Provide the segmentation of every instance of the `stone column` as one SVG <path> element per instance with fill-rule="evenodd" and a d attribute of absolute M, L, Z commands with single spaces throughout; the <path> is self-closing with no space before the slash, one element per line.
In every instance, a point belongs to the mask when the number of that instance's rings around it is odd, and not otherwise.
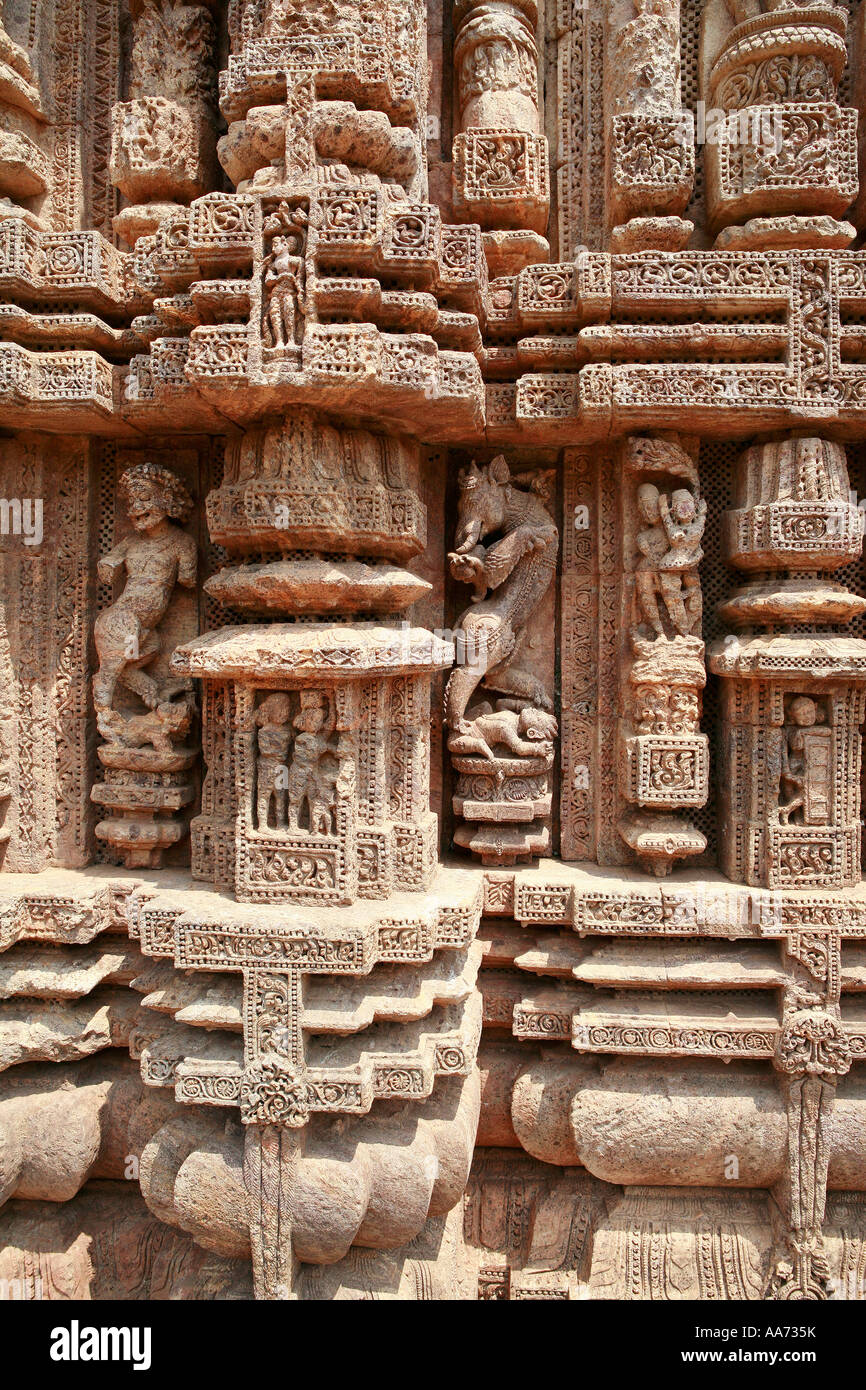
<path fill-rule="evenodd" d="M 546 138 L 542 135 L 538 101 L 538 52 L 535 40 L 536 0 L 456 0 L 454 11 L 455 40 L 454 55 L 461 129 L 453 145 L 453 190 L 455 213 L 460 221 L 476 221 L 485 229 L 527 229 L 544 234 L 549 210 L 548 155 Z"/>
<path fill-rule="evenodd" d="M 682 110 L 680 74 L 680 8 L 678 0 L 611 0 L 606 12 L 607 34 L 605 73 L 606 117 L 608 132 L 608 215 L 614 229 L 613 248 L 631 251 L 647 249 L 677 250 L 687 243 L 694 226 L 680 218 L 690 200 L 695 173 L 693 119 L 690 113 Z"/>

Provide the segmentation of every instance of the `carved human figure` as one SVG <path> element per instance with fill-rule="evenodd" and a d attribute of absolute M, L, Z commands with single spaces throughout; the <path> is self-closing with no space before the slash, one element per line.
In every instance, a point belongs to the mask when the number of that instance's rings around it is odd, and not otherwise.
<path fill-rule="evenodd" d="M 473 708 L 471 719 L 472 734 L 460 738 L 459 750 L 464 753 L 475 752 L 493 760 L 496 748 L 503 748 L 516 757 L 547 757 L 553 753 L 558 723 L 552 714 L 529 707 L 517 711 L 507 707 L 504 701 L 497 702 L 496 708 L 485 700 Z"/>
<path fill-rule="evenodd" d="M 636 566 L 636 594 L 641 617 L 659 637 L 665 635 L 658 599 L 662 599 L 671 624 L 679 636 L 690 636 L 700 627 L 702 607 L 700 582 L 697 568 L 703 555 L 700 544 L 706 520 L 707 507 L 705 499 L 697 499 L 688 488 L 676 489 L 669 499 L 652 484 L 646 483 L 637 488 L 637 501 L 639 514 L 646 527 L 637 534 L 636 543 L 640 556 Z"/>
<path fill-rule="evenodd" d="M 797 461 L 797 500 L 810 501 L 826 500 L 831 497 L 832 493 L 821 439 L 807 438 L 801 441 Z"/>
<path fill-rule="evenodd" d="M 256 710 L 254 718 L 258 730 L 257 739 L 258 755 L 256 761 L 256 814 L 259 831 L 270 828 L 271 806 L 274 810 L 274 828 L 285 828 L 288 823 L 287 806 L 288 802 L 287 783 L 288 755 L 292 736 L 289 724 L 292 703 L 286 692 L 275 692 L 265 698 Z"/>
<path fill-rule="evenodd" d="M 472 751 L 461 747 L 461 739 L 472 735 L 472 725 L 465 715 L 470 700 L 479 683 L 547 711 L 553 704 L 538 678 L 513 663 L 528 624 L 552 581 L 556 563 L 558 531 L 545 505 L 548 474 L 512 476 L 507 460 L 501 455 L 480 470 L 474 462 L 460 474 L 460 497 L 455 551 L 448 555 L 452 576 L 473 586 L 472 605 L 458 623 L 457 660 L 446 689 L 445 720 L 452 733 L 448 744 L 452 751 Z M 481 542 L 488 536 L 497 534 L 501 537 L 486 548 Z"/>
<path fill-rule="evenodd" d="M 824 824 L 829 823 L 831 804 L 831 768 L 830 749 L 831 729 L 819 719 L 819 707 L 815 700 L 806 696 L 797 696 L 789 703 L 782 747 L 780 794 L 783 798 L 779 807 L 779 823 L 786 825 L 795 817 L 795 823 Z"/>
<path fill-rule="evenodd" d="M 296 732 L 287 782 L 288 824 L 290 829 L 299 830 L 301 812 L 305 800 L 308 804 L 311 833 L 326 835 L 333 831 L 333 800 L 338 768 L 330 742 L 334 721 L 327 696 L 318 691 L 302 691 L 301 706 L 292 722 Z"/>
<path fill-rule="evenodd" d="M 98 562 L 98 577 L 106 583 L 125 568 L 127 581 L 119 598 L 96 619 L 94 633 L 99 665 L 92 684 L 99 731 L 106 739 L 114 738 L 117 719 L 112 712 L 118 683 L 137 694 L 151 711 L 189 686 L 185 680 L 158 681 L 144 669 L 161 652 L 161 642 L 157 628 L 165 615 L 176 586 L 195 588 L 197 568 L 196 540 L 180 528 L 192 509 L 192 500 L 185 486 L 169 469 L 149 461 L 129 468 L 120 479 L 119 490 L 134 530 Z"/>
<path fill-rule="evenodd" d="M 666 533 L 661 523 L 660 500 L 659 490 L 654 484 L 644 483 L 637 488 L 637 503 L 639 518 L 646 524 L 636 537 L 636 545 L 640 555 L 636 567 L 636 590 L 640 615 L 659 637 L 664 635 L 664 628 L 658 606 L 658 596 L 660 591 L 659 564 L 667 549 Z"/>
<path fill-rule="evenodd" d="M 305 316 L 305 267 L 304 256 L 306 213 L 300 208 L 291 210 L 282 205 L 267 221 L 266 230 L 274 229 L 270 252 L 264 260 L 264 287 L 266 299 L 264 325 L 266 345 L 278 349 L 294 346 L 297 338 L 299 317 Z"/>
<path fill-rule="evenodd" d="M 659 564 L 660 588 L 673 625 L 680 635 L 690 635 L 699 627 L 701 615 L 701 587 L 697 568 L 704 555 L 700 545 L 706 521 L 707 505 L 704 499 L 699 500 L 686 488 L 674 490 L 669 501 L 663 493 L 659 499 L 659 508 L 669 547 Z"/>

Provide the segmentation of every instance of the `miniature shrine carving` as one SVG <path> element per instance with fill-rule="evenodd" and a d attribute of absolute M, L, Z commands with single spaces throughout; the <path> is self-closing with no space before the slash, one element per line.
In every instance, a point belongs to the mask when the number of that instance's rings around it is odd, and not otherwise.
<path fill-rule="evenodd" d="M 866 194 L 866 24 L 855 0 L 49 0 L 11 3 L 0 15 L 0 1280 L 32 1299 L 817 1300 L 866 1297 L 866 935 L 862 741 L 866 715 Z"/>

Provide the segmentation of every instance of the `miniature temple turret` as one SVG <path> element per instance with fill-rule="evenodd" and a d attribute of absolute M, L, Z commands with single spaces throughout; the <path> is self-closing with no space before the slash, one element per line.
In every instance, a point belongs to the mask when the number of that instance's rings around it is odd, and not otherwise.
<path fill-rule="evenodd" d="M 851 501 L 844 446 L 818 437 L 798 437 L 748 449 L 739 463 L 737 505 L 725 515 L 725 541 L 730 563 L 749 577 L 748 582 L 721 605 L 721 615 L 736 629 L 713 647 L 709 666 L 722 680 L 722 720 L 720 744 L 726 773 L 722 787 L 721 865 L 733 880 L 775 888 L 850 886 L 860 880 L 860 729 L 866 708 L 866 643 L 843 632 L 866 604 L 828 575 L 857 556 L 862 546 L 862 514 Z"/>
<path fill-rule="evenodd" d="M 847 60 L 848 11 L 834 0 L 813 4 L 742 3 L 738 0 L 713 0 L 702 15 L 702 95 L 712 118 L 707 134 L 706 161 L 708 227 L 730 245 L 775 246 L 787 244 L 845 246 L 853 239 L 853 228 L 842 219 L 858 193 L 857 111 L 839 104 L 839 85 Z M 724 231 L 745 223 L 743 234 Z"/>

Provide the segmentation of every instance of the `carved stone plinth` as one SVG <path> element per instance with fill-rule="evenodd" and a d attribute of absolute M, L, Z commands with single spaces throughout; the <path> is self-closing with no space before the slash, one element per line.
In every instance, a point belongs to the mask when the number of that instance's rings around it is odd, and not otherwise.
<path fill-rule="evenodd" d="M 500 756 L 489 758 L 452 756 L 452 766 L 456 775 L 453 810 L 466 823 L 455 830 L 455 843 L 480 857 L 482 863 L 507 864 L 546 853 L 550 844 L 549 821 L 551 810 L 550 772 L 554 755 L 549 753 L 539 757 L 504 758 Z"/>
<path fill-rule="evenodd" d="M 462 133 L 455 138 L 453 156 L 454 210 L 461 219 L 476 221 L 482 228 L 525 228 L 541 233 L 546 229 L 549 210 L 548 149 L 545 137 L 531 132 L 497 128 L 481 128 Z"/>
<path fill-rule="evenodd" d="M 691 112 L 667 115 L 621 114 L 614 116 L 612 129 L 613 143 L 611 153 L 612 202 L 611 215 L 617 225 L 646 215 L 648 208 L 655 217 L 677 217 L 684 213 L 691 195 L 695 174 L 695 160 Z"/>
<path fill-rule="evenodd" d="M 198 759 L 198 749 L 173 748 L 168 754 L 152 749 L 128 749 L 103 745 L 98 750 L 99 759 L 105 769 L 105 780 L 92 787 L 92 799 L 111 814 L 97 823 L 94 834 L 114 851 L 128 868 L 153 868 L 161 866 L 163 850 L 180 842 L 188 831 L 184 821 L 170 818 L 194 801 L 194 789 L 188 776 Z"/>

